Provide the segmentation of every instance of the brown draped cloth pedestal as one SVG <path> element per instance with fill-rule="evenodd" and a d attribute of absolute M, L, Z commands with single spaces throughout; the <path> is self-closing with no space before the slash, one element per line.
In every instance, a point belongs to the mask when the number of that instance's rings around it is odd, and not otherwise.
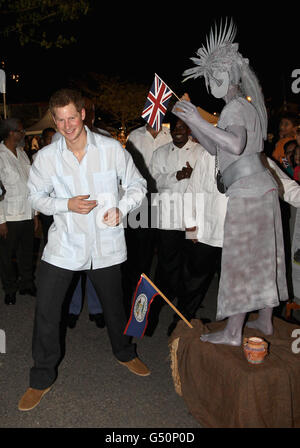
<path fill-rule="evenodd" d="M 272 336 L 266 336 L 259 331 L 245 327 L 243 333 L 243 338 L 254 336 L 261 337 L 269 343 L 269 351 L 262 364 L 249 364 L 244 354 L 243 345 L 236 347 L 220 345 L 200 341 L 200 334 L 222 330 L 226 326 L 226 321 L 212 323 L 205 325 L 199 320 L 195 319 L 191 321 L 194 328 L 189 328 L 184 322 L 180 321 L 169 340 L 172 373 L 176 392 L 182 396 L 190 412 L 199 423 L 205 427 L 216 428 L 287 428 L 300 427 L 300 353 L 293 353 L 292 344 L 300 349 L 300 327 L 277 318 L 273 318 L 274 332 Z M 291 337 L 294 329 L 299 329 L 297 337 Z M 255 319 L 257 314 L 251 313 L 250 320 Z"/>

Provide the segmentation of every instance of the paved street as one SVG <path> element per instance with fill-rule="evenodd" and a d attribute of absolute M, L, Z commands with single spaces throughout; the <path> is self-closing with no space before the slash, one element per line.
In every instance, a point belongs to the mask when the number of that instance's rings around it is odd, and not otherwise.
<path fill-rule="evenodd" d="M 137 341 L 139 357 L 150 367 L 152 374 L 148 377 L 138 377 L 117 363 L 112 353 L 106 330 L 97 328 L 95 324 L 89 321 L 86 302 L 76 327 L 67 331 L 65 340 L 66 350 L 64 358 L 60 365 L 58 377 L 52 389 L 42 400 L 39 406 L 30 412 L 20 412 L 17 408 L 18 401 L 28 386 L 29 370 L 32 364 L 31 351 L 31 343 L 35 302 L 35 297 L 17 295 L 17 302 L 15 306 L 6 306 L 3 299 L 4 295 L 1 288 L 0 297 L 0 329 L 6 332 L 6 353 L 0 353 L 0 389 L 1 393 L 0 428 L 171 428 L 202 428 L 189 412 L 182 397 L 177 395 L 173 383 L 166 330 L 172 318 L 173 311 L 167 304 L 162 308 L 159 323 L 152 337 L 146 337 Z M 216 277 L 212 283 L 203 305 L 198 313 L 198 317 L 213 319 L 215 314 L 217 284 Z"/>
<path fill-rule="evenodd" d="M 199 424 L 188 411 L 182 398 L 176 394 L 172 379 L 166 331 L 174 312 L 167 304 L 161 311 L 159 323 L 152 337 L 146 337 L 137 341 L 139 357 L 151 368 L 152 374 L 148 377 L 138 377 L 117 363 L 112 353 L 106 330 L 97 328 L 95 323 L 89 321 L 87 308 L 85 304 L 76 328 L 67 330 L 66 339 L 66 352 L 59 369 L 58 377 L 52 389 L 43 399 L 38 407 L 29 412 L 20 412 L 17 408 L 18 401 L 28 386 L 29 370 L 32 364 L 31 351 L 31 343 L 35 302 L 34 297 L 17 295 L 17 303 L 13 306 L 4 305 L 4 295 L 1 288 L 0 305 L 0 329 L 4 330 L 6 335 L 6 354 L 0 354 L 0 382 L 1 390 L 0 427 L 7 428 L 200 428 Z M 213 284 L 211 294 L 215 294 Z"/>

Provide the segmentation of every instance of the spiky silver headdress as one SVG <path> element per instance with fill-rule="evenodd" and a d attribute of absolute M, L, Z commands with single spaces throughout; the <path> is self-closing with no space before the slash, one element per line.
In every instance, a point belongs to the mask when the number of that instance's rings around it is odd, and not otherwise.
<path fill-rule="evenodd" d="M 206 39 L 206 48 L 204 45 L 195 53 L 200 57 L 196 58 L 190 58 L 196 65 L 196 67 L 186 70 L 182 75 L 188 77 L 183 80 L 185 81 L 190 78 L 197 78 L 203 76 L 205 77 L 206 85 L 208 88 L 208 79 L 213 77 L 213 72 L 216 71 L 222 72 L 226 71 L 229 72 L 233 62 L 238 57 L 238 44 L 233 42 L 236 35 L 237 29 L 232 19 L 227 27 L 228 20 L 226 19 L 224 27 L 222 25 L 222 20 L 218 31 L 217 24 L 210 30 L 210 34 Z"/>
<path fill-rule="evenodd" d="M 264 101 L 260 86 L 256 76 L 249 66 L 249 61 L 238 52 L 239 44 L 234 42 L 237 30 L 232 18 L 228 24 L 228 19 L 226 18 L 224 26 L 221 20 L 219 30 L 216 23 L 210 32 L 206 39 L 206 48 L 204 45 L 197 50 L 198 58 L 192 57 L 191 59 L 197 66 L 186 70 L 182 75 L 187 77 L 183 80 L 185 81 L 190 78 L 196 78 L 204 76 L 207 90 L 209 85 L 209 79 L 212 78 L 218 85 L 220 81 L 213 76 L 213 72 L 228 72 L 231 84 L 239 85 L 243 93 L 250 96 L 253 104 L 256 108 L 259 115 L 264 139 L 267 134 L 267 113 L 265 108 Z"/>

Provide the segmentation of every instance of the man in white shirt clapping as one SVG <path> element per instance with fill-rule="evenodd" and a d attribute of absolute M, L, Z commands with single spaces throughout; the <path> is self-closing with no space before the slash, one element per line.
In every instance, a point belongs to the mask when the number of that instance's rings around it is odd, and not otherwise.
<path fill-rule="evenodd" d="M 190 139 L 190 129 L 186 126 L 184 122 L 176 117 L 171 117 L 170 130 L 171 128 L 172 141 L 156 150 L 153 155 L 150 165 L 150 172 L 155 180 L 158 193 L 154 199 L 153 204 L 158 206 L 158 260 L 155 278 L 155 283 L 164 293 L 170 300 L 174 300 L 179 294 L 182 286 L 183 262 L 185 239 L 184 208 L 185 198 L 185 192 L 198 157 L 204 150 L 202 146 Z M 153 332 L 157 319 L 152 309 L 153 325 L 150 320 L 148 328 L 149 333 Z M 151 325 L 153 328 L 151 332 Z"/>

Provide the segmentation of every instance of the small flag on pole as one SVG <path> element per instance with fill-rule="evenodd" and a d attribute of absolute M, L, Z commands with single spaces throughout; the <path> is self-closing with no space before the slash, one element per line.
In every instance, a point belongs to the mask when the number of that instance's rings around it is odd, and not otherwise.
<path fill-rule="evenodd" d="M 137 337 L 142 338 L 144 335 L 147 327 L 148 321 L 148 316 L 151 304 L 153 300 L 156 295 L 160 295 L 169 305 L 181 318 L 190 328 L 194 328 L 191 324 L 154 284 L 152 282 L 144 273 L 142 273 L 134 295 L 131 311 L 131 315 L 124 331 L 125 335 Z"/>
<path fill-rule="evenodd" d="M 148 322 L 148 316 L 151 304 L 155 296 L 159 294 L 157 290 L 141 275 L 134 295 L 133 300 L 130 317 L 124 332 L 125 335 L 132 336 L 139 338 L 143 338 Z"/>
<path fill-rule="evenodd" d="M 142 113 L 142 118 L 153 128 L 159 132 L 163 118 L 166 113 L 167 109 L 167 105 L 173 93 L 171 89 L 155 74 L 154 80 L 147 97 L 147 100 Z"/>
<path fill-rule="evenodd" d="M 2 93 L 6 93 L 6 76 L 4 70 L 0 69 L 0 92 Z"/>

